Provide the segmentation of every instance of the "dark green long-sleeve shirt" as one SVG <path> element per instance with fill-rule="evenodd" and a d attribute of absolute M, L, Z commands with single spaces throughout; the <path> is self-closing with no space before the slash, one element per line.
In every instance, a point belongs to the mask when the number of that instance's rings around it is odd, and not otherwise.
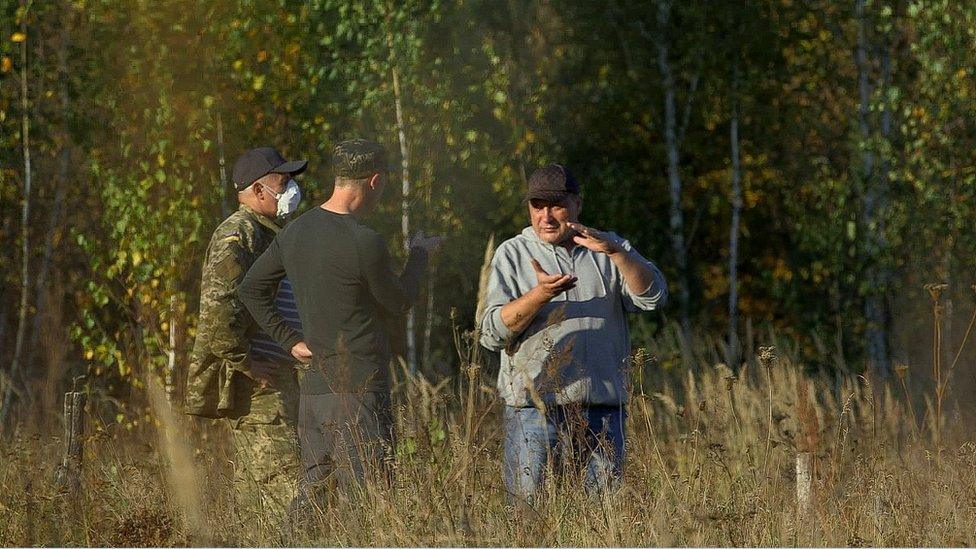
<path fill-rule="evenodd" d="M 378 233 L 362 224 L 353 215 L 336 213 L 316 207 L 296 219 L 280 232 L 270 246 L 255 262 L 240 285 L 239 295 L 258 325 L 289 351 L 303 337 L 286 323 L 274 305 L 274 293 L 279 281 L 287 274 L 292 285 L 306 342 L 313 354 L 312 367 L 303 378 L 302 389 L 309 394 L 388 390 L 391 352 L 384 317 L 404 315 L 418 295 L 421 277 L 426 268 L 427 254 L 423 249 L 413 248 L 402 275 L 396 275 L 385 241 Z"/>

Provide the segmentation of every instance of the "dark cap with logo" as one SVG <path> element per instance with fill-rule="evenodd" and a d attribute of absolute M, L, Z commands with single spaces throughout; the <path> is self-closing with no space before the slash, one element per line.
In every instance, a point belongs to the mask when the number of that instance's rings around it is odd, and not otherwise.
<path fill-rule="evenodd" d="M 270 173 L 277 173 L 295 175 L 302 173 L 307 168 L 307 161 L 303 160 L 286 161 L 274 147 L 259 147 L 245 152 L 239 157 L 234 166 L 232 175 L 234 184 L 238 191 L 242 191 L 262 177 Z"/>
<path fill-rule="evenodd" d="M 550 164 L 534 171 L 529 178 L 528 185 L 527 199 L 547 200 L 557 202 L 562 200 L 569 195 L 580 195 L 580 185 L 567 168 L 559 164 Z"/>
<path fill-rule="evenodd" d="M 385 148 L 377 142 L 357 138 L 344 141 L 335 146 L 333 152 L 333 166 L 336 177 L 340 177 L 348 179 L 362 179 L 378 173 L 386 173 L 390 169 Z"/>

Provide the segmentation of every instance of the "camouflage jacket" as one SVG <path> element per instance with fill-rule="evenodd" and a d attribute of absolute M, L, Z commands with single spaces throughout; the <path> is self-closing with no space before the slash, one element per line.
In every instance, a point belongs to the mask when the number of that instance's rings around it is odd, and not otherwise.
<path fill-rule="evenodd" d="M 242 204 L 239 209 L 222 222 L 214 231 L 205 256 L 202 274 L 199 316 L 196 338 L 191 354 L 185 394 L 184 411 L 188 414 L 213 418 L 224 417 L 236 417 L 247 413 L 251 396 L 249 387 L 242 385 L 233 372 L 247 373 L 250 336 L 257 327 L 237 294 L 238 286 L 252 264 L 270 244 L 279 230 L 279 225 Z"/>

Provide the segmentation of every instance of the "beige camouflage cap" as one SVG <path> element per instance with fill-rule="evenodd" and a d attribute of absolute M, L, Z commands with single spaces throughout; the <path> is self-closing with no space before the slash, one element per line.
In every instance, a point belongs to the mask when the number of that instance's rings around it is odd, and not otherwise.
<path fill-rule="evenodd" d="M 336 176 L 351 179 L 362 179 L 377 173 L 385 173 L 390 170 L 385 148 L 377 142 L 357 138 L 344 141 L 336 145 L 333 151 L 333 167 Z"/>

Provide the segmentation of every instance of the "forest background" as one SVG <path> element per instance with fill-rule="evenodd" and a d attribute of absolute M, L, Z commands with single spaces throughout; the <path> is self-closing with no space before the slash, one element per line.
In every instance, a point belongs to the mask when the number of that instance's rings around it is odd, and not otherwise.
<path fill-rule="evenodd" d="M 527 174 L 546 162 L 566 163 L 584 184 L 584 223 L 623 234 L 663 269 L 671 285 L 672 303 L 660 314 L 631 323 L 636 346 L 671 338 L 682 351 L 652 357 L 654 368 L 675 369 L 692 363 L 690 356 L 735 365 L 755 350 L 743 348 L 776 332 L 809 370 L 887 376 L 899 365 L 931 364 L 932 328 L 926 283 L 947 283 L 942 331 L 947 364 L 962 341 L 973 299 L 976 234 L 972 229 L 976 175 L 976 4 L 943 0 L 884 1 L 853 0 L 529 2 L 524 0 L 203 2 L 88 0 L 0 1 L 0 389 L 3 395 L 0 422 L 56 423 L 61 392 L 80 381 L 130 421 L 143 413 L 145 373 L 159 373 L 177 393 L 194 335 L 202 258 L 211 231 L 235 206 L 228 174 L 235 158 L 246 148 L 271 143 L 288 157 L 307 158 L 302 209 L 314 206 L 329 195 L 331 146 L 353 136 L 378 139 L 393 153 L 398 167 L 380 211 L 370 219 L 401 258 L 404 228 L 449 235 L 412 320 L 413 343 L 403 345 L 406 362 L 431 379 L 457 371 L 454 332 L 473 330 L 481 264 L 492 234 L 496 244 L 528 224 L 521 199 Z M 958 370 L 971 373 L 973 355 L 967 352 Z M 969 374 L 953 390 L 972 388 Z"/>

